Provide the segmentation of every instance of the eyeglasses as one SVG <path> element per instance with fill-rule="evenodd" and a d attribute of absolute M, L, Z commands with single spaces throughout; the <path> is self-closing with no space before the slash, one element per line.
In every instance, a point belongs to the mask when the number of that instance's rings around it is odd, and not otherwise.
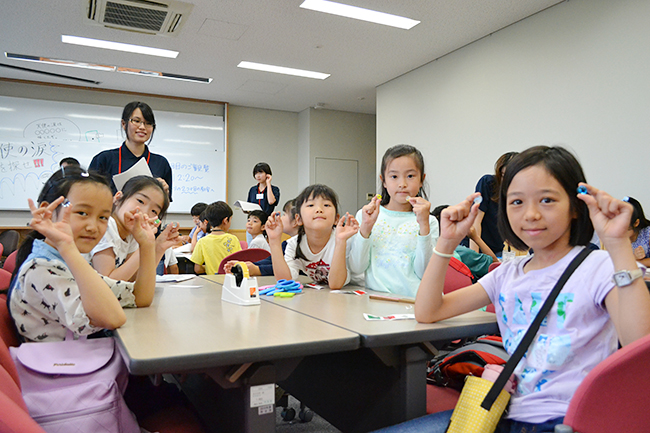
<path fill-rule="evenodd" d="M 143 120 L 132 118 L 131 119 L 130 117 L 129 122 L 133 124 L 134 126 L 139 127 L 144 124 L 145 127 L 148 128 L 152 128 L 156 125 L 154 124 Z"/>

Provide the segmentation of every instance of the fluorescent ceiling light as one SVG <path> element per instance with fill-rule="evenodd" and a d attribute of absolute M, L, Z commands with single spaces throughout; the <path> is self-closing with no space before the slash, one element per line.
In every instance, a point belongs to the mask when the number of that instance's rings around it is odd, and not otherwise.
<path fill-rule="evenodd" d="M 304 77 L 324 80 L 330 76 L 330 74 L 297 69 L 264 64 L 257 63 L 245 61 L 243 61 L 238 64 L 238 67 L 243 68 L 249 69 L 283 74 Z"/>
<path fill-rule="evenodd" d="M 171 58 L 176 58 L 180 52 L 163 49 L 149 47 L 122 43 L 115 42 L 67 35 L 62 35 L 62 42 L 72 44 L 100 48 L 135 53 L 162 57 Z"/>
<path fill-rule="evenodd" d="M 68 114 L 65 116 L 73 118 L 89 119 L 94 120 L 101 120 L 119 122 L 121 119 L 121 117 L 117 117 L 99 116 L 94 115 L 72 114 Z"/>
<path fill-rule="evenodd" d="M 420 23 L 420 21 L 363 8 L 347 5 L 326 0 L 306 0 L 299 6 L 302 8 L 360 20 L 399 28 L 408 30 Z"/>
<path fill-rule="evenodd" d="M 223 127 L 214 127 L 199 125 L 179 125 L 176 127 L 182 128 L 197 129 L 216 130 L 223 130 Z"/>
<path fill-rule="evenodd" d="M 57 59 L 46 58 L 44 57 L 31 56 L 5 52 L 5 56 L 9 59 L 42 63 L 64 66 L 106 71 L 113 71 L 117 68 L 113 66 L 94 64 Z"/>

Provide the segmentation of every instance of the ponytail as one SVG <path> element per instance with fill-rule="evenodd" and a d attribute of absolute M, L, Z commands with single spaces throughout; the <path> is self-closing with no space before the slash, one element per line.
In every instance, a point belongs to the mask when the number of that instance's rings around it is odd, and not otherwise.
<path fill-rule="evenodd" d="M 306 261 L 308 260 L 302 251 L 300 246 L 302 238 L 305 233 L 304 226 L 300 225 L 298 229 L 297 242 L 296 251 L 294 259 L 301 259 Z"/>
<path fill-rule="evenodd" d="M 12 273 L 12 281 L 14 280 L 21 266 L 25 261 L 32 251 L 34 241 L 37 239 L 44 240 L 45 236 L 38 232 L 32 229 L 26 236 L 24 240 L 19 247 L 17 251 L 16 258 L 16 263 L 14 269 Z"/>

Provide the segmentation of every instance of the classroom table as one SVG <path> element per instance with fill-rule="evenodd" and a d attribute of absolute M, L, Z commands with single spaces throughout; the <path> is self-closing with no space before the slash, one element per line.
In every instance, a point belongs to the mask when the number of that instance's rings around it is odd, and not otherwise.
<path fill-rule="evenodd" d="M 131 373 L 137 375 L 176 373 L 193 404 L 209 418 L 203 418 L 213 431 L 271 432 L 275 430 L 275 382 L 292 370 L 302 357 L 324 353 L 355 350 L 359 347 L 359 335 L 267 302 L 257 306 L 239 306 L 221 301 L 221 285 L 195 276 L 190 280 L 175 284 L 158 284 L 152 305 L 148 308 L 126 309 L 127 323 L 115 332 L 120 350 Z M 203 374 L 210 376 L 215 382 L 203 379 Z"/>
<path fill-rule="evenodd" d="M 271 304 L 349 331 L 359 335 L 361 347 L 354 351 L 342 351 L 303 357 L 287 378 L 279 381 L 281 386 L 339 429 L 346 432 L 364 432 L 426 414 L 426 361 L 432 357 L 424 348 L 423 342 L 441 341 L 498 332 L 494 314 L 477 311 L 433 324 L 421 324 L 413 320 L 369 321 L 364 318 L 364 313 L 380 316 L 399 314 L 413 314 L 413 304 L 375 300 L 368 296 L 349 293 L 360 288 L 370 294 L 380 294 L 360 287 L 347 286 L 341 291 L 304 289 L 303 293 L 290 298 L 261 296 L 263 304 Z M 275 283 L 274 277 L 258 277 L 259 287 Z M 223 281 L 224 275 L 201 276 L 220 285 Z M 309 282 L 301 277 L 300 281 Z"/>

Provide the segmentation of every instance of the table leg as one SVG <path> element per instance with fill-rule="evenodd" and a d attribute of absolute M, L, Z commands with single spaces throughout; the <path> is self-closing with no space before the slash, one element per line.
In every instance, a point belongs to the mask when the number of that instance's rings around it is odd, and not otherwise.
<path fill-rule="evenodd" d="M 212 433 L 221 432 L 268 433 L 275 432 L 276 417 L 275 412 L 275 392 L 276 370 L 272 364 L 253 364 L 242 376 L 239 383 L 231 388 L 223 388 L 205 374 L 190 374 L 180 382 L 182 390 L 196 409 L 208 432 Z"/>
<path fill-rule="evenodd" d="M 365 432 L 391 425 L 426 414 L 426 362 L 429 357 L 420 347 L 414 345 L 379 349 L 370 349 L 364 348 L 353 351 L 305 357 L 288 378 L 279 382 L 282 387 L 337 428 L 346 432 Z"/>

